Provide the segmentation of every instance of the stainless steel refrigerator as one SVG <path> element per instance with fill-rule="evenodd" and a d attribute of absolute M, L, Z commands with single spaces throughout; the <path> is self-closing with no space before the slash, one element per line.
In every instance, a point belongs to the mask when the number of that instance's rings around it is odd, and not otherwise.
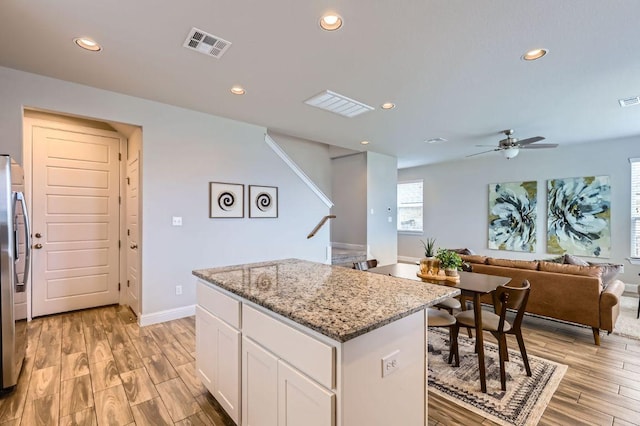
<path fill-rule="evenodd" d="M 26 349 L 27 333 L 26 285 L 30 266 L 30 241 L 29 220 L 24 195 L 24 177 L 21 167 L 6 155 L 0 155 L 0 321 L 0 349 L 2 373 L 0 387 L 0 391 L 11 390 L 17 383 L 24 359 Z"/>

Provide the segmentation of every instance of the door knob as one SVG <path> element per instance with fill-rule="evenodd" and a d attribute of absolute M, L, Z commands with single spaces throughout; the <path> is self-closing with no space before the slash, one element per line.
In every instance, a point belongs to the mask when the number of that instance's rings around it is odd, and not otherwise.
<path fill-rule="evenodd" d="M 43 247 L 42 244 L 38 243 L 34 245 L 34 248 L 37 249 L 41 249 Z"/>
<path fill-rule="evenodd" d="M 41 233 L 36 233 L 35 236 L 37 238 L 41 238 L 42 237 Z"/>
<path fill-rule="evenodd" d="M 135 244 L 133 244 L 129 246 L 131 247 L 129 248 L 133 249 L 137 249 L 139 247 Z"/>

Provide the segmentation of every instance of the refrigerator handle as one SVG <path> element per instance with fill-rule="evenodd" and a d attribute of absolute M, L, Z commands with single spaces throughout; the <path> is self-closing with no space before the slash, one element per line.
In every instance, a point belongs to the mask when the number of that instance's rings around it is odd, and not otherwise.
<path fill-rule="evenodd" d="M 25 242 L 25 257 L 24 268 L 23 283 L 21 284 L 24 288 L 20 291 L 25 291 L 24 289 L 28 280 L 31 258 L 31 246 L 30 221 L 26 204 L 23 192 L 16 192 L 16 200 L 20 201 L 22 208 L 24 220 Z M 17 248 L 17 238 L 16 240 L 16 250 Z"/>

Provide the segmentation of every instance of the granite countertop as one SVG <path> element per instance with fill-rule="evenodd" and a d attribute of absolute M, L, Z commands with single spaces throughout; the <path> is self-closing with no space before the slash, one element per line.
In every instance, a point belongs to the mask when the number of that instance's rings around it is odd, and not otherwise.
<path fill-rule="evenodd" d="M 461 293 L 458 289 L 356 270 L 295 259 L 274 261 L 198 270 L 193 271 L 194 275 L 206 281 L 340 342 L 344 342 L 437 303 L 443 299 Z"/>

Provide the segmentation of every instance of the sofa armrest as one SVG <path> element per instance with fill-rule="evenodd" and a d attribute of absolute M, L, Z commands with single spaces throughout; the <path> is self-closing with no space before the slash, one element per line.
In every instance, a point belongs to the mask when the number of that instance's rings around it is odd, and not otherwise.
<path fill-rule="evenodd" d="M 615 280 L 609 284 L 605 290 L 601 293 L 600 300 L 600 328 L 609 332 L 613 331 L 616 322 L 620 312 L 620 306 L 619 301 L 620 297 L 625 290 L 625 286 L 623 282 L 619 280 Z"/>

